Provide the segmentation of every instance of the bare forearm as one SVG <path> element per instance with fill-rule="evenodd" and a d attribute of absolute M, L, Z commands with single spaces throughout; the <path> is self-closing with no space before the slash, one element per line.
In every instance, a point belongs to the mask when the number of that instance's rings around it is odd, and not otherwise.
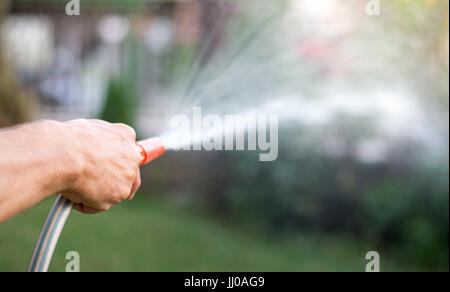
<path fill-rule="evenodd" d="M 55 193 L 63 190 L 66 181 L 69 177 L 73 167 L 73 162 L 67 151 L 62 151 L 61 147 L 66 147 L 62 143 L 61 135 L 65 135 L 62 125 L 56 122 L 50 122 L 47 121 L 21 126 L 17 128 L 0 131 L 0 223 L 29 208 Z"/>
<path fill-rule="evenodd" d="M 25 125 L 17 128 L 0 131 L 0 223 L 29 208 L 53 194 L 60 193 L 74 203 L 74 208 L 82 213 L 93 214 L 104 211 L 126 199 L 132 199 L 140 185 L 139 163 L 142 159 L 139 149 L 136 145 L 136 135 L 133 129 L 123 124 L 112 124 L 97 120 L 77 120 L 64 123 L 46 121 Z"/>

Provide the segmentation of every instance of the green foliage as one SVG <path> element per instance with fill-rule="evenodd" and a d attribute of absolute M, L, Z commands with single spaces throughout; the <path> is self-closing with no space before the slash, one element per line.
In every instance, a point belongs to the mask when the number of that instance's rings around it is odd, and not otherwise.
<path fill-rule="evenodd" d="M 350 158 L 334 159 L 325 155 L 317 147 L 308 149 L 302 147 L 301 154 L 289 149 L 288 141 L 280 141 L 281 148 L 278 160 L 269 164 L 261 164 L 254 155 L 243 153 L 233 158 L 234 163 L 227 163 L 232 167 L 226 171 L 232 174 L 223 205 L 230 217 L 240 222 L 245 221 L 264 226 L 270 234 L 282 232 L 287 235 L 297 230 L 331 232 L 338 234 L 350 234 L 371 243 L 373 248 L 384 249 L 392 252 L 405 263 L 417 265 L 429 270 L 444 270 L 448 268 L 449 218 L 448 164 L 443 163 L 443 167 L 431 169 L 411 162 L 407 169 L 390 169 L 388 164 L 366 165 Z"/>
<path fill-rule="evenodd" d="M 431 268 L 448 266 L 449 257 L 448 250 L 449 220 L 448 216 L 449 208 L 449 192 L 445 187 L 448 183 L 448 174 L 439 170 L 429 170 L 427 174 L 421 171 L 412 178 L 393 176 L 382 180 L 377 184 L 369 186 L 364 193 L 362 206 L 365 212 L 365 235 L 373 240 L 378 240 L 382 244 L 389 244 L 404 261 L 411 261 L 412 257 L 420 265 Z M 447 181 L 440 179 L 447 176 Z"/>
<path fill-rule="evenodd" d="M 114 78 L 110 80 L 107 92 L 103 109 L 100 115 L 100 119 L 113 123 L 124 123 L 133 127 L 134 123 L 134 110 L 135 112 L 134 98 L 130 92 L 130 88 L 127 83 L 122 79 Z"/>

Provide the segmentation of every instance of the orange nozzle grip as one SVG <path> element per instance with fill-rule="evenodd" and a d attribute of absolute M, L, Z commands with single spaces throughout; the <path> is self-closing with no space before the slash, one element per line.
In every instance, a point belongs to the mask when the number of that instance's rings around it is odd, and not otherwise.
<path fill-rule="evenodd" d="M 162 139 L 155 137 L 157 138 L 152 138 L 140 141 L 136 143 L 138 147 L 139 147 L 141 151 L 140 151 L 142 158 L 142 160 L 140 164 L 141 166 L 149 163 L 155 159 L 161 156 L 165 153 L 165 147 L 163 142 Z"/>

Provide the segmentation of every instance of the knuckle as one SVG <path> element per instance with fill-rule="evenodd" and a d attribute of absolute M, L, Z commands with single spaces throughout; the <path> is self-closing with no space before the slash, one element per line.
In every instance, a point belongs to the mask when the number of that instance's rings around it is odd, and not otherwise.
<path fill-rule="evenodd" d="M 112 206 L 111 204 L 102 204 L 99 208 L 100 211 L 104 212 L 109 210 Z"/>
<path fill-rule="evenodd" d="M 127 199 L 130 193 L 131 189 L 131 187 L 123 187 L 121 191 L 118 196 L 119 202 L 117 203 L 119 203 Z"/>
<path fill-rule="evenodd" d="M 134 141 L 136 138 L 136 134 L 135 130 L 131 127 L 127 125 L 122 123 L 117 123 L 116 126 L 120 131 L 122 133 L 128 137 L 132 138 Z"/>
<path fill-rule="evenodd" d="M 110 201 L 111 203 L 115 205 L 115 204 L 119 204 L 122 200 L 123 202 L 122 196 L 123 198 L 122 192 L 119 192 L 115 193 L 112 197 L 111 195 Z"/>
<path fill-rule="evenodd" d="M 110 123 L 106 121 L 98 119 L 88 119 L 90 120 L 86 120 L 92 123 L 95 123 L 105 125 L 109 125 Z"/>
<path fill-rule="evenodd" d="M 139 163 L 144 159 L 140 151 L 139 153 L 135 146 L 134 144 L 132 148 L 129 149 L 131 150 L 129 154 L 129 161 L 132 162 L 133 162 L 133 167 L 136 167 L 136 163 Z M 136 172 L 134 172 L 134 175 L 136 175 Z"/>
<path fill-rule="evenodd" d="M 121 197 L 121 201 L 120 202 L 124 201 L 129 197 L 130 193 L 130 192 L 126 193 L 122 193 Z"/>
<path fill-rule="evenodd" d="M 126 178 L 131 181 L 135 179 L 136 175 L 136 171 L 130 168 L 130 169 L 127 170 L 126 174 Z"/>

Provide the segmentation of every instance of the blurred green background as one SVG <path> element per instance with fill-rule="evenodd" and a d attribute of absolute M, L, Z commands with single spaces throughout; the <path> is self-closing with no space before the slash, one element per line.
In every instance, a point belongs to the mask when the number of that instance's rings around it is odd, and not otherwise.
<path fill-rule="evenodd" d="M 381 254 L 381 271 L 448 271 L 449 229 L 449 111 L 448 0 L 382 1 L 380 16 L 366 15 L 368 1 L 320 0 L 246 1 L 220 0 L 196 1 L 114 1 L 82 0 L 81 16 L 69 17 L 64 14 L 66 0 L 2 0 L 0 7 L 0 128 L 43 118 L 65 121 L 76 118 L 97 118 L 133 125 L 141 137 L 166 134 L 167 122 L 173 114 L 188 112 L 196 105 L 213 114 L 234 114 L 248 109 L 280 116 L 279 158 L 272 163 L 260 163 L 256 152 L 171 152 L 142 170 L 143 185 L 136 199 L 117 206 L 107 213 L 93 216 L 72 213 L 58 245 L 50 270 L 65 271 L 65 253 L 72 250 L 80 252 L 82 271 L 365 271 L 365 254 L 373 249 Z M 24 271 L 53 198 L 0 226 L 0 271 Z"/>
<path fill-rule="evenodd" d="M 50 271 L 64 271 L 67 263 L 65 256 L 68 251 L 75 250 L 79 252 L 82 271 L 249 271 L 363 271 L 366 264 L 364 256 L 370 246 L 346 236 L 339 236 L 310 233 L 291 236 L 275 236 L 262 232 L 257 228 L 238 228 L 233 224 L 225 224 L 210 216 L 187 211 L 157 200 L 142 198 L 114 207 L 114 211 L 92 217 L 87 217 L 74 212 L 64 231 L 55 253 Z M 28 263 L 42 220 L 47 214 L 52 202 L 48 201 L 43 203 L 38 207 L 2 226 L 2 233 L 10 235 L 7 239 L 2 236 L 0 247 L 2 258 L 1 265 L 2 271 L 23 271 Z M 384 271 L 409 271 L 420 270 L 419 266 L 403 264 L 386 255 L 382 261 Z"/>

